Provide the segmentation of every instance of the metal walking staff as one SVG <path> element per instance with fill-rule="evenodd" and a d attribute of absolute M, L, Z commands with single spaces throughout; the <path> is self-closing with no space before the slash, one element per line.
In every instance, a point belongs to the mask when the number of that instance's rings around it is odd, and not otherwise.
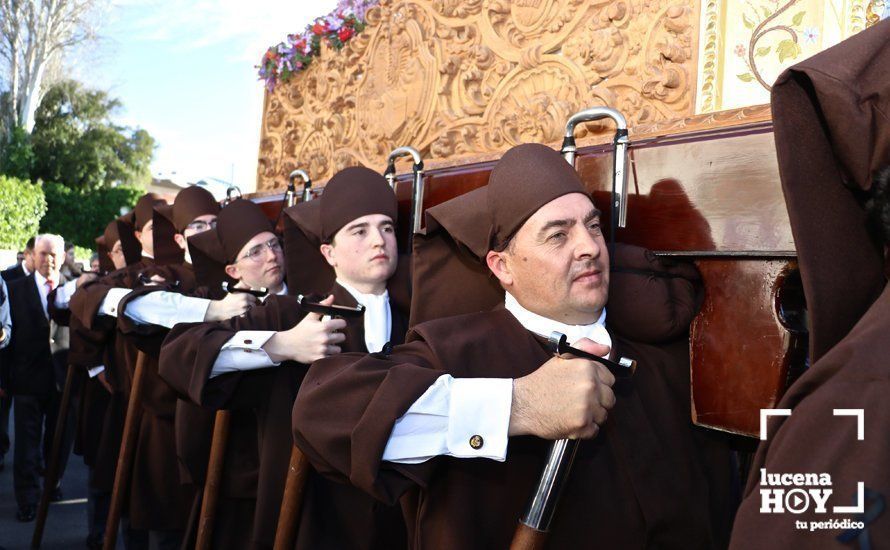
<path fill-rule="evenodd" d="M 538 550 L 544 548 L 548 531 L 561 493 L 569 476 L 580 442 L 573 439 L 560 439 L 552 443 L 544 468 L 519 523 L 511 544 L 511 550 Z M 626 173 L 626 160 L 628 141 L 626 121 L 618 111 L 605 107 L 594 107 L 574 114 L 566 124 L 566 131 L 561 151 L 564 158 L 574 167 L 577 149 L 574 138 L 574 129 L 578 123 L 610 118 L 615 121 L 618 128 L 614 137 L 615 152 L 612 199 L 612 225 L 611 238 L 614 249 L 615 226 L 622 227 L 626 225 L 627 192 Z M 616 363 L 567 346 L 565 335 L 555 332 L 550 335 L 548 346 L 554 354 L 567 353 L 599 362 L 604 365 L 617 377 L 631 377 L 636 369 L 636 362 L 623 357 Z"/>

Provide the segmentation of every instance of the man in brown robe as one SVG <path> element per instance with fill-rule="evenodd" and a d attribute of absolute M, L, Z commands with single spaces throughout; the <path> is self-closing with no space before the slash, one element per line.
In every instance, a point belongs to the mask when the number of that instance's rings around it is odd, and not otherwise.
<path fill-rule="evenodd" d="M 154 212 L 154 250 L 156 258 L 164 258 L 167 263 L 152 270 L 153 280 L 175 286 L 176 292 L 166 291 L 167 285 L 149 285 L 136 290 L 115 290 L 116 295 L 106 301 L 117 301 L 118 329 L 131 343 L 146 355 L 143 407 L 131 481 L 131 519 L 135 525 L 150 529 L 149 535 L 162 547 L 178 547 L 192 509 L 197 501 L 196 490 L 203 480 L 191 475 L 194 471 L 178 460 L 181 454 L 177 452 L 183 439 L 176 436 L 183 431 L 177 424 L 192 425 L 195 437 L 187 441 L 202 457 L 205 464 L 213 418 L 212 413 L 180 400 L 176 392 L 158 375 L 158 360 L 160 343 L 169 328 L 177 323 L 225 318 L 242 313 L 254 299 L 248 295 L 209 300 L 222 292 L 204 292 L 201 297 L 195 296 L 196 284 L 185 239 L 210 229 L 216 222 L 219 205 L 206 190 L 193 186 L 179 192 L 171 208 L 157 207 Z"/>
<path fill-rule="evenodd" d="M 118 360 L 115 353 L 116 347 L 108 338 L 114 340 L 115 330 L 88 330 L 77 316 L 69 316 L 70 340 L 69 363 L 88 372 L 79 403 L 76 425 L 74 452 L 81 455 L 88 468 L 88 525 L 87 548 L 101 548 L 105 529 L 119 441 L 123 411 L 116 410 L 126 399 L 116 387 L 109 382 L 108 373 L 117 370 L 111 365 Z M 114 220 L 106 226 L 104 234 L 95 240 L 102 254 L 106 255 L 101 260 L 106 274 L 127 267 L 119 235 L 119 220 Z"/>
<path fill-rule="evenodd" d="M 389 302 L 386 283 L 392 277 L 398 261 L 394 229 L 397 207 L 392 191 L 381 176 L 365 168 L 349 168 L 337 174 L 327 185 L 322 199 L 304 205 L 316 224 L 315 230 L 323 244 L 320 251 L 336 273 L 337 281 L 324 304 L 366 306 L 365 318 L 322 320 L 320 315 L 302 312 L 298 300 L 273 296 L 241 317 L 224 323 L 199 325 L 191 328 L 177 327 L 164 343 L 163 360 L 193 365 L 182 385 L 196 401 L 209 405 L 234 408 L 253 407 L 258 417 L 260 467 L 252 546 L 270 547 L 274 538 L 291 449 L 289 413 L 307 364 L 320 357 L 346 351 L 379 352 L 388 342 L 401 343 L 406 329 L 406 317 Z M 299 548 L 397 548 L 404 545 L 405 538 L 398 508 L 380 505 L 347 485 L 331 483 L 313 474 L 307 484 L 297 543 Z M 312 326 L 324 328 L 322 340 L 310 347 L 301 335 Z M 236 366 L 230 357 L 248 351 L 251 364 Z M 221 367 L 235 372 L 217 375 Z"/>
<path fill-rule="evenodd" d="M 101 426 L 84 427 L 85 430 L 100 430 L 99 440 L 92 471 L 91 488 L 99 493 L 110 493 L 113 484 L 132 379 L 130 370 L 135 363 L 138 350 L 117 334 L 114 316 L 106 315 L 103 310 L 113 309 L 116 313 L 116 305 L 106 305 L 108 292 L 117 288 L 134 288 L 142 285 L 141 276 L 155 264 L 150 250 L 143 250 L 135 228 L 141 228 L 139 235 L 148 238 L 151 234 L 153 205 L 164 202 L 153 194 L 147 194 L 140 198 L 132 212 L 109 224 L 104 234 L 105 242 L 115 266 L 126 265 L 79 288 L 70 301 L 72 337 L 77 343 L 70 356 L 71 363 L 90 369 L 90 374 L 108 386 L 112 392 Z M 127 546 L 136 548 L 147 545 L 147 534 L 139 529 L 131 529 L 128 514 L 122 520 L 122 530 Z M 97 533 L 95 540 L 101 540 L 101 534 Z"/>
<path fill-rule="evenodd" d="M 890 513 L 887 508 L 890 491 L 890 439 L 888 435 L 890 376 L 890 292 L 886 286 L 888 245 L 890 238 L 890 173 L 886 167 L 877 179 L 872 177 L 890 163 L 890 21 L 884 21 L 791 68 L 781 75 L 772 90 L 772 106 L 780 173 L 797 250 L 810 319 L 811 367 L 789 388 L 777 407 L 789 415 L 771 419 L 753 462 L 746 493 L 733 528 L 731 548 L 884 548 L 890 546 Z M 823 474 L 819 480 L 794 479 L 793 474 Z"/>
<path fill-rule="evenodd" d="M 483 260 L 507 292 L 503 308 L 418 324 L 392 354 L 347 354 L 314 362 L 302 386 L 293 411 L 294 438 L 320 472 L 345 479 L 382 500 L 393 502 L 412 488 L 421 490 L 409 524 L 413 548 L 507 548 L 521 512 L 542 469 L 550 439 L 584 438 L 549 535 L 551 548 L 711 548 L 720 544 L 721 534 L 712 532 L 712 515 L 726 512 L 712 508 L 705 469 L 694 443 L 689 418 L 689 405 L 669 390 L 678 377 L 688 377 L 687 341 L 649 346 L 612 333 L 604 325 L 609 281 L 609 259 L 599 224 L 599 214 L 574 170 L 554 151 L 541 145 L 521 145 L 507 152 L 491 173 L 488 187 L 470 198 L 459 197 L 484 245 Z M 553 357 L 541 340 L 556 330 L 566 333 L 576 346 L 596 355 L 612 354 L 636 359 L 640 364 L 634 379 L 618 381 L 600 364 L 586 359 Z"/>

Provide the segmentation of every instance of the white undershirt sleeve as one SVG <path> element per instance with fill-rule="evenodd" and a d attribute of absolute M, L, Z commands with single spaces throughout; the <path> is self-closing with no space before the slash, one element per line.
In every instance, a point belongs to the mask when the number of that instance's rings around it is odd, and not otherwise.
<path fill-rule="evenodd" d="M 102 315 L 114 317 L 118 317 L 119 302 L 132 291 L 130 289 L 120 288 L 113 288 L 108 290 L 105 297 L 100 306 L 98 311 L 98 315 Z"/>
<path fill-rule="evenodd" d="M 444 374 L 414 402 L 405 414 L 396 421 L 382 457 L 386 461 L 407 464 L 422 463 L 436 456 L 444 455 L 462 458 L 486 458 L 499 461 L 506 460 L 510 414 L 512 403 L 513 379 L 456 378 Z"/>
<path fill-rule="evenodd" d="M 210 379 L 226 373 L 278 366 L 281 362 L 273 362 L 262 346 L 276 333 L 273 331 L 239 331 L 222 346 L 210 373 Z"/>
<path fill-rule="evenodd" d="M 67 282 L 56 291 L 54 305 L 58 308 L 63 309 L 67 309 L 71 298 L 77 287 L 77 280 L 75 279 Z"/>
<path fill-rule="evenodd" d="M 94 378 L 101 373 L 105 371 L 105 366 L 103 365 L 99 365 L 88 369 L 87 373 L 88 371 L 89 378 Z"/>
<path fill-rule="evenodd" d="M 125 315 L 140 325 L 155 325 L 170 328 L 179 323 L 199 322 L 203 321 L 211 300 L 186 296 L 175 292 L 160 291 L 149 293 L 134 299 L 127 304 L 125 310 Z"/>

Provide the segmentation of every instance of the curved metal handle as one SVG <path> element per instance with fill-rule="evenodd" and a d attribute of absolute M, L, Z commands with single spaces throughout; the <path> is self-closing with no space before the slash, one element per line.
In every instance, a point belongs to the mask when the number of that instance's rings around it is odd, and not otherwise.
<path fill-rule="evenodd" d="M 238 186 L 233 185 L 228 187 L 226 192 L 225 205 L 233 201 L 242 197 L 242 192 Z M 237 196 L 232 196 L 236 194 L 237 192 Z"/>
<path fill-rule="evenodd" d="M 618 111 L 608 107 L 593 107 L 579 112 L 571 116 L 567 122 L 561 153 L 567 161 L 574 167 L 577 149 L 574 138 L 574 129 L 579 123 L 611 118 L 615 123 L 617 128 L 613 142 L 615 149 L 614 153 L 612 199 L 612 205 L 617 214 L 617 226 L 623 229 L 626 225 L 627 207 L 627 176 L 626 172 L 627 160 L 627 150 L 629 143 L 626 118 Z"/>
<path fill-rule="evenodd" d="M 290 200 L 295 200 L 295 185 L 294 180 L 298 177 L 302 180 L 303 184 L 302 199 L 303 203 L 312 199 L 312 182 L 308 173 L 304 170 L 300 169 L 296 169 L 291 172 L 288 177 L 289 184 L 288 191 L 289 192 L 293 191 L 294 195 L 294 199 L 289 199 L 288 206 L 292 206 Z"/>
<path fill-rule="evenodd" d="M 412 168 L 414 173 L 412 189 L 411 232 L 412 235 L 419 232 L 421 227 L 421 216 L 423 205 L 423 196 L 424 192 L 423 185 L 423 161 L 421 155 L 415 148 L 408 146 L 395 148 L 388 156 L 387 165 L 384 175 L 390 186 L 394 191 L 396 177 L 395 162 L 399 157 L 408 156 L 412 157 L 414 163 Z"/>

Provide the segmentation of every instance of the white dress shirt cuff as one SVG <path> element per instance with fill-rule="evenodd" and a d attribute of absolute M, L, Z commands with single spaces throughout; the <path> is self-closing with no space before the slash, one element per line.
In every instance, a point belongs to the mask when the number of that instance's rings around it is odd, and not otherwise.
<path fill-rule="evenodd" d="M 513 379 L 458 378 L 453 381 L 449 414 L 448 446 L 451 456 L 465 458 L 482 457 L 502 461 L 506 458 L 512 397 Z"/>
<path fill-rule="evenodd" d="M 88 371 L 89 378 L 94 378 L 101 373 L 105 371 L 105 366 L 103 365 L 99 365 L 92 368 L 88 369 L 87 373 Z"/>
<path fill-rule="evenodd" d="M 71 298 L 77 288 L 77 280 L 76 279 L 67 282 L 58 289 L 56 293 L 54 305 L 58 308 L 63 309 L 67 309 Z"/>
<path fill-rule="evenodd" d="M 512 402 L 512 379 L 490 379 L 476 378 L 455 379 L 449 375 L 443 375 L 415 401 L 404 415 L 396 421 L 384 451 L 383 460 L 407 464 L 421 463 L 435 456 L 445 455 L 463 458 L 485 458 L 502 461 L 506 458 L 510 414 Z"/>
<path fill-rule="evenodd" d="M 119 304 L 122 299 L 132 291 L 130 289 L 120 288 L 113 288 L 108 290 L 105 297 L 100 306 L 98 314 L 114 317 L 118 317 Z"/>
<path fill-rule="evenodd" d="M 160 291 L 148 293 L 129 302 L 126 307 L 126 316 L 139 324 L 148 325 L 155 325 L 170 328 L 179 323 L 191 323 L 203 321 L 210 304 L 210 300 L 186 296 L 177 292 Z"/>
<path fill-rule="evenodd" d="M 213 366 L 209 377 L 213 378 L 226 373 L 278 366 L 281 362 L 273 362 L 262 346 L 276 333 L 272 331 L 239 331 L 222 346 Z"/>

